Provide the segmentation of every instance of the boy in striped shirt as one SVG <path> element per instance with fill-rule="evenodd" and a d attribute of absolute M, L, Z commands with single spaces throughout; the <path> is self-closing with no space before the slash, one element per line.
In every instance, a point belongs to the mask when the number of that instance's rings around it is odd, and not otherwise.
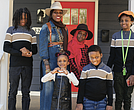
<path fill-rule="evenodd" d="M 112 110 L 113 96 L 112 82 L 113 78 L 112 72 L 110 68 L 106 65 L 103 63 L 101 59 L 103 55 L 102 56 L 101 48 L 97 45 L 93 45 L 89 47 L 88 50 L 89 60 L 90 58 L 91 63 L 85 66 L 82 71 L 80 79 L 78 95 L 77 99 L 77 103 L 76 110 L 88 110 L 86 109 L 93 110 Z"/>

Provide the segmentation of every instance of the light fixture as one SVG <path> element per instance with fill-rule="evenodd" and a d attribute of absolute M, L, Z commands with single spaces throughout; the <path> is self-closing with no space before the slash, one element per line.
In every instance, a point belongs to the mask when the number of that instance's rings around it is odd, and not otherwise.
<path fill-rule="evenodd" d="M 101 41 L 104 42 L 109 42 L 109 30 L 101 30 Z"/>
<path fill-rule="evenodd" d="M 37 16 L 37 22 L 38 24 L 42 24 L 43 23 L 44 11 L 41 10 L 43 9 L 38 9 Z"/>

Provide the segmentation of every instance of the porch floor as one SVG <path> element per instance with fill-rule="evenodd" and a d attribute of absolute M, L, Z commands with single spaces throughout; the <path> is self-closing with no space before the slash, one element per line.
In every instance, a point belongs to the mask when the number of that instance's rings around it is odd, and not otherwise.
<path fill-rule="evenodd" d="M 40 108 L 40 97 L 38 96 L 31 96 L 31 98 L 30 109 L 28 110 L 39 110 Z M 21 105 L 21 95 L 17 95 L 17 101 L 16 106 L 17 110 L 22 110 Z M 75 110 L 76 104 L 76 98 L 72 98 L 72 110 Z M 113 105 L 113 110 L 115 110 L 114 107 L 114 102 Z"/>

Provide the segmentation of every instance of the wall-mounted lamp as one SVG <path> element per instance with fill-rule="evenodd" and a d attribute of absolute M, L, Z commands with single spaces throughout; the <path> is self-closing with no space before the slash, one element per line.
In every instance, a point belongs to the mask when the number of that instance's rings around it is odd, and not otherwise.
<path fill-rule="evenodd" d="M 102 30 L 101 33 L 101 41 L 104 42 L 109 42 L 109 30 Z"/>
<path fill-rule="evenodd" d="M 37 12 L 37 22 L 38 24 L 42 24 L 43 23 L 43 19 L 45 16 L 45 10 L 43 9 L 38 9 Z"/>

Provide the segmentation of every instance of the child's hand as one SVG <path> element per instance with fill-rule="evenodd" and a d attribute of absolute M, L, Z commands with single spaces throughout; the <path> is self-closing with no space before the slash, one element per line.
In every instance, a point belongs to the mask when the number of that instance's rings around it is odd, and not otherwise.
<path fill-rule="evenodd" d="M 22 56 L 29 57 L 33 56 L 32 55 L 32 52 L 28 52 L 30 53 L 22 53 Z"/>
<path fill-rule="evenodd" d="M 57 72 L 61 69 L 58 67 L 56 68 L 52 71 L 51 72 L 52 74 L 59 73 Z"/>
<path fill-rule="evenodd" d="M 106 110 L 113 110 L 113 107 L 108 105 L 106 106 Z"/>
<path fill-rule="evenodd" d="M 20 49 L 21 52 L 25 54 L 28 53 L 30 53 L 30 51 L 24 47 Z"/>
<path fill-rule="evenodd" d="M 130 79 L 128 79 L 126 80 L 127 86 L 130 86 Z"/>
<path fill-rule="evenodd" d="M 61 68 L 61 72 L 62 71 L 67 75 L 68 75 L 68 71 L 64 68 Z"/>
<path fill-rule="evenodd" d="M 128 79 L 126 79 L 130 81 L 130 85 L 128 86 L 133 86 L 134 84 L 134 75 L 130 75 Z"/>
<path fill-rule="evenodd" d="M 76 110 L 83 110 L 83 104 L 77 104 L 76 106 Z"/>
<path fill-rule="evenodd" d="M 27 49 L 24 47 L 19 50 L 22 52 L 22 56 L 29 57 L 33 56 L 32 55 L 32 52 L 31 52 Z"/>

